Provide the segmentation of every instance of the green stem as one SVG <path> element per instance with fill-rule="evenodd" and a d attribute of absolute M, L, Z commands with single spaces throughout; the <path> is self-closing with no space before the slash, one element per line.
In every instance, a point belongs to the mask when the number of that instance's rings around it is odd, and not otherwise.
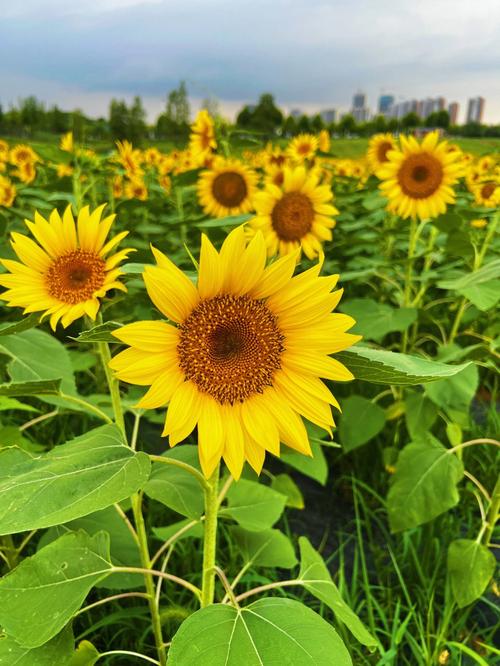
<path fill-rule="evenodd" d="M 152 627 L 156 645 L 159 661 L 161 666 L 166 666 L 166 653 L 162 634 L 161 621 L 158 607 L 156 603 L 155 596 L 154 581 L 152 573 L 144 573 L 144 579 L 152 622 Z M 142 567 L 146 570 L 151 570 L 152 565 L 148 545 L 147 536 L 142 508 L 142 499 L 141 494 L 137 493 L 132 496 L 132 506 L 137 535 L 139 540 L 139 548 L 141 563 Z"/>
<path fill-rule="evenodd" d="M 107 342 L 97 342 L 97 347 L 102 363 L 109 389 L 112 402 L 114 415 L 116 424 L 119 428 L 125 437 L 125 424 L 119 389 L 119 385 L 112 372 L 109 365 L 111 358 L 109 347 Z"/>
<path fill-rule="evenodd" d="M 413 264 L 418 236 L 417 231 L 418 228 L 416 219 L 412 218 L 410 224 L 409 236 L 408 255 L 406 265 L 405 283 L 404 287 L 403 302 L 403 307 L 409 307 L 411 303 L 412 289 Z M 408 347 L 408 328 L 403 332 L 402 343 L 402 352 L 405 353 Z"/>
<path fill-rule="evenodd" d="M 205 489 L 205 510 L 204 533 L 203 567 L 202 580 L 201 608 L 205 607 L 213 603 L 214 599 L 216 570 L 215 565 L 217 530 L 218 504 L 219 464 L 208 481 L 208 485 Z"/>
<path fill-rule="evenodd" d="M 450 333 L 448 341 L 449 344 L 453 342 L 458 332 L 461 322 L 463 316 L 467 307 L 467 300 L 464 296 L 461 301 L 460 305 L 457 311 Z"/>
<path fill-rule="evenodd" d="M 200 484 L 204 490 L 209 490 L 209 485 L 204 476 L 194 467 L 180 460 L 172 458 L 168 458 L 161 456 L 150 454 L 149 453 L 149 457 L 151 461 L 173 466 L 180 468 L 194 476 Z"/>
<path fill-rule="evenodd" d="M 487 515 L 487 525 L 483 537 L 483 541 L 486 546 L 490 544 L 492 534 L 496 523 L 498 521 L 500 508 L 500 475 L 498 478 L 492 494 L 492 500 Z"/>

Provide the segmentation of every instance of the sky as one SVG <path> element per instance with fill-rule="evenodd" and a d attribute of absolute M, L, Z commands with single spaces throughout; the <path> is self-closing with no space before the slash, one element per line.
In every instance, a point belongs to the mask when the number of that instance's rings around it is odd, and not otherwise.
<path fill-rule="evenodd" d="M 500 123 L 500 0 L 89 0 L 80 3 L 69 0 L 0 0 L 0 103 L 5 107 L 32 93 L 49 105 L 56 104 L 65 110 L 79 108 L 91 116 L 107 115 L 111 97 L 128 99 L 141 94 L 151 122 L 163 110 L 167 93 L 185 79 L 195 112 L 205 96 L 217 97 L 225 115 L 232 118 L 244 103 L 253 103 L 262 92 L 271 92 L 285 112 L 296 107 L 308 113 L 330 108 L 347 111 L 357 89 L 366 92 L 369 106 L 375 110 L 379 94 L 394 94 L 397 100 L 441 96 L 460 103 L 460 122 L 464 119 L 467 98 L 480 95 L 486 99 L 485 122 Z"/>

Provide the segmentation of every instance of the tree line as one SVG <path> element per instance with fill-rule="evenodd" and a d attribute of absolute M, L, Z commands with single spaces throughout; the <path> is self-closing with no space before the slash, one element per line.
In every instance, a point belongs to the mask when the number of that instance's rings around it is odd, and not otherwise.
<path fill-rule="evenodd" d="M 189 133 L 190 107 L 186 84 L 182 82 L 168 94 L 164 110 L 153 125 L 149 125 L 141 97 L 137 96 L 128 104 L 125 100 L 111 99 L 108 118 L 90 118 L 79 110 L 68 112 L 62 110 L 56 105 L 48 108 L 34 96 L 26 97 L 5 111 L 0 104 L 0 135 L 30 138 L 45 133 L 58 135 L 72 130 L 77 141 L 127 139 L 138 145 L 147 140 L 162 139 L 185 141 Z M 423 119 L 414 113 L 409 113 L 400 119 L 386 118 L 380 115 L 367 122 L 357 123 L 352 114 L 346 114 L 337 123 L 326 123 L 320 114 L 295 117 L 283 113 L 276 104 L 272 94 L 266 93 L 260 97 L 257 104 L 244 106 L 237 116 L 235 126 L 242 131 L 256 133 L 266 138 L 278 136 L 290 137 L 305 132 L 318 132 L 323 129 L 341 136 L 369 136 L 375 133 L 413 130 L 421 126 L 444 128 L 448 134 L 475 137 L 500 137 L 500 125 L 489 126 L 471 122 L 461 126 L 450 126 L 450 119 L 447 111 L 438 111 Z M 203 101 L 202 107 L 208 109 L 212 115 L 218 115 L 218 102 L 212 98 Z"/>

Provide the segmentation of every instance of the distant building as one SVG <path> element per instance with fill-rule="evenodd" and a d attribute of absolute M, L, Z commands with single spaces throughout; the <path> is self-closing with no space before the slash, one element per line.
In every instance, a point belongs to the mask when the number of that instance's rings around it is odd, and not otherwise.
<path fill-rule="evenodd" d="M 395 99 L 393 95 L 382 95 L 379 97 L 378 108 L 378 113 L 382 115 L 389 115 L 394 104 Z"/>
<path fill-rule="evenodd" d="M 453 125 L 457 125 L 458 123 L 459 105 L 457 102 L 453 102 L 448 105 L 448 112 L 450 120 L 450 124 Z"/>
<path fill-rule="evenodd" d="M 336 123 L 337 113 L 336 109 L 328 109 L 320 112 L 320 115 L 323 121 L 327 124 Z"/>
<path fill-rule="evenodd" d="M 467 123 L 475 122 L 478 123 L 482 123 L 484 113 L 485 101 L 483 97 L 477 96 L 479 97 L 471 98 L 468 101 L 466 120 Z"/>
<path fill-rule="evenodd" d="M 357 92 L 353 97 L 353 102 L 352 106 L 353 110 L 356 109 L 362 109 L 367 106 L 366 105 L 366 97 L 365 93 L 359 92 Z"/>
<path fill-rule="evenodd" d="M 366 105 L 366 97 L 365 93 L 357 92 L 353 97 L 353 104 L 351 112 L 357 123 L 368 121 L 370 115 L 369 110 Z"/>
<path fill-rule="evenodd" d="M 290 112 L 290 116 L 295 119 L 299 118 L 304 115 L 303 111 L 300 109 L 292 109 Z"/>

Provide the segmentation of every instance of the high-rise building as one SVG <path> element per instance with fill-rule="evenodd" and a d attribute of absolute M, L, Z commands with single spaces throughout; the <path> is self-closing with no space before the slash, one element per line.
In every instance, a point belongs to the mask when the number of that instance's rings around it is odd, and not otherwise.
<path fill-rule="evenodd" d="M 353 104 L 352 108 L 351 113 L 357 122 L 366 122 L 369 118 L 370 115 L 369 110 L 366 105 L 366 97 L 365 93 L 357 92 L 353 97 Z"/>
<path fill-rule="evenodd" d="M 392 108 L 394 104 L 395 99 L 393 95 L 382 95 L 379 97 L 378 108 L 378 113 L 382 115 L 389 115 Z"/>
<path fill-rule="evenodd" d="M 336 109 L 327 109 L 320 112 L 320 116 L 326 124 L 336 123 L 337 113 Z"/>
<path fill-rule="evenodd" d="M 459 104 L 457 102 L 453 102 L 448 105 L 448 112 L 450 120 L 450 124 L 453 125 L 457 125 L 458 121 L 459 108 Z"/>
<path fill-rule="evenodd" d="M 358 109 L 362 109 L 366 107 L 366 97 L 365 93 L 359 92 L 357 92 L 353 97 L 353 110 Z"/>
<path fill-rule="evenodd" d="M 479 96 L 474 98 L 469 98 L 468 103 L 466 121 L 468 123 L 472 122 L 481 123 L 484 115 L 485 99 Z"/>
<path fill-rule="evenodd" d="M 441 97 L 439 97 L 434 99 L 434 111 L 440 111 L 445 110 L 446 106 L 446 102 L 445 98 Z"/>

